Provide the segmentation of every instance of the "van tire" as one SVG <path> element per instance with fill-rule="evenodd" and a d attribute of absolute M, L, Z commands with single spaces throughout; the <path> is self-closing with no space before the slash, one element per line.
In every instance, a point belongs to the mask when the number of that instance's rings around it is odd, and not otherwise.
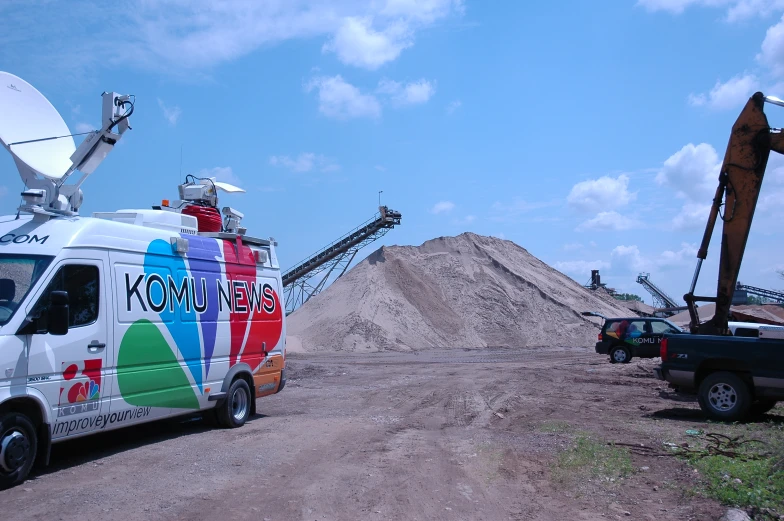
<path fill-rule="evenodd" d="M 237 428 L 243 426 L 250 415 L 253 397 L 251 396 L 250 389 L 246 381 L 241 378 L 237 378 L 231 385 L 226 397 L 221 404 L 217 406 L 216 414 L 220 425 L 226 428 Z"/>
<path fill-rule="evenodd" d="M 752 396 L 748 386 L 739 376 L 734 373 L 726 371 L 720 371 L 709 374 L 700 384 L 698 394 L 698 401 L 701 408 L 711 419 L 731 422 L 743 420 L 747 416 L 752 404 Z"/>
<path fill-rule="evenodd" d="M 619 346 L 612 349 L 609 354 L 611 363 L 629 363 L 632 358 L 632 354 L 629 348 L 625 346 Z"/>
<path fill-rule="evenodd" d="M 22 483 L 26 479 L 35 461 L 38 447 L 38 440 L 36 430 L 31 420 L 23 414 L 13 412 L 0 415 L 0 491 Z"/>

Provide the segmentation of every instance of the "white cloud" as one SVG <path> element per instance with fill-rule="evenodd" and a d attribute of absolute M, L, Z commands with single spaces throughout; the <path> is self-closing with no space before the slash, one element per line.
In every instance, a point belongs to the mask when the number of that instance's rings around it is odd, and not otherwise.
<path fill-rule="evenodd" d="M 278 166 L 286 168 L 293 172 L 299 173 L 312 171 L 315 168 L 322 172 L 331 172 L 339 170 L 340 166 L 331 159 L 321 155 L 317 155 L 313 153 L 302 153 L 294 159 L 287 155 L 271 156 L 268 163 L 273 166 Z"/>
<path fill-rule="evenodd" d="M 372 17 L 346 17 L 336 32 L 333 38 L 322 46 L 322 52 L 334 52 L 340 61 L 346 64 L 373 70 L 377 69 L 382 65 L 396 59 L 404 49 L 413 45 L 413 39 L 408 25 L 404 23 L 397 23 L 389 25 L 385 30 L 377 31 L 372 28 Z"/>
<path fill-rule="evenodd" d="M 784 1 L 780 0 L 638 0 L 637 4 L 645 8 L 650 12 L 663 11 L 673 14 L 682 14 L 689 6 L 727 9 L 725 10 L 726 21 L 731 22 L 739 21 L 754 17 L 764 17 L 784 8 Z"/>
<path fill-rule="evenodd" d="M 96 126 L 90 124 L 85 122 L 80 122 L 75 125 L 74 129 L 75 133 L 80 133 L 78 134 L 89 132 L 95 130 L 97 130 Z"/>
<path fill-rule="evenodd" d="M 467 225 L 472 223 L 476 220 L 476 216 L 472 215 L 468 215 L 464 217 L 459 219 L 454 220 L 453 223 L 457 225 Z"/>
<path fill-rule="evenodd" d="M 449 15 L 451 11 L 462 13 L 464 8 L 462 0 L 387 0 L 380 12 L 385 16 L 392 18 L 402 18 L 426 23 L 430 23 L 438 19 Z"/>
<path fill-rule="evenodd" d="M 780 0 L 734 0 L 730 2 L 730 6 L 727 12 L 727 21 L 732 22 L 739 21 L 757 16 L 760 17 L 765 17 L 780 10 L 784 9 L 784 1 Z"/>
<path fill-rule="evenodd" d="M 611 266 L 609 262 L 598 260 L 589 261 L 583 260 L 575 260 L 571 261 L 562 261 L 554 263 L 554 267 L 558 270 L 565 273 L 579 275 L 590 275 L 591 271 L 596 269 L 600 270 L 605 269 L 609 269 Z"/>
<path fill-rule="evenodd" d="M 215 167 L 207 169 L 207 168 L 199 170 L 196 174 L 192 174 L 196 177 L 203 178 L 215 178 L 215 180 L 231 184 L 237 186 L 241 186 L 242 182 L 238 176 L 233 171 L 231 167 Z"/>
<path fill-rule="evenodd" d="M 64 10 L 51 8 L 50 2 L 0 2 L 0 15 L 4 22 L 2 39 L 15 45 L 0 45 L 0 61 L 13 64 L 12 59 L 18 63 L 23 58 L 54 66 L 76 77 L 112 62 L 174 74 L 192 74 L 247 55 L 259 49 L 292 40 L 319 38 L 326 41 L 325 50 L 332 52 L 344 63 L 372 69 L 397 58 L 404 49 L 411 47 L 418 32 L 449 16 L 462 14 L 462 2 L 451 0 L 394 0 L 363 2 L 356 0 L 226 0 L 222 1 L 146 0 L 130 0 L 124 3 L 124 16 L 118 18 L 115 4 L 86 0 Z M 90 41 L 73 37 L 73 28 L 87 26 L 94 30 Z M 94 46 L 92 41 L 112 41 L 112 45 Z"/>
<path fill-rule="evenodd" d="M 679 213 L 672 218 L 671 222 L 674 229 L 679 230 L 694 230 L 704 228 L 706 224 L 711 205 L 698 203 L 685 203 Z"/>
<path fill-rule="evenodd" d="M 697 244 L 681 243 L 681 249 L 677 251 L 667 250 L 661 253 L 656 261 L 658 268 L 676 267 L 688 265 L 696 261 L 696 257 L 698 249 Z"/>
<path fill-rule="evenodd" d="M 665 11 L 674 14 L 680 14 L 690 5 L 695 4 L 699 4 L 701 0 L 638 0 L 637 4 L 652 12 L 661 11 Z"/>
<path fill-rule="evenodd" d="M 163 113 L 164 118 L 168 121 L 170 125 L 175 126 L 182 112 L 179 106 L 168 106 L 159 98 L 157 98 L 158 104 Z"/>
<path fill-rule="evenodd" d="M 711 109 L 718 110 L 736 109 L 745 104 L 748 99 L 759 87 L 759 83 L 755 75 L 745 74 L 736 76 L 724 83 L 718 81 L 710 92 L 696 95 L 692 94 L 689 97 L 689 103 L 695 106 L 706 106 Z"/>
<path fill-rule="evenodd" d="M 516 199 L 510 203 L 495 202 L 491 205 L 490 212 L 490 219 L 497 222 L 515 221 L 523 214 L 539 209 L 560 205 L 562 201 L 545 201 L 531 202 L 520 199 Z"/>
<path fill-rule="evenodd" d="M 579 250 L 584 248 L 584 245 L 580 243 L 569 243 L 563 245 L 563 250 L 568 251 L 572 251 Z"/>
<path fill-rule="evenodd" d="M 430 213 L 434 214 L 447 213 L 454 209 L 455 205 L 452 201 L 440 201 L 431 208 Z"/>
<path fill-rule="evenodd" d="M 346 82 L 339 74 L 333 77 L 315 77 L 305 85 L 305 90 L 309 92 L 315 89 L 318 91 L 319 105 L 319 111 L 326 116 L 342 120 L 361 117 L 377 118 L 381 116 L 382 109 L 380 103 L 374 96 L 361 93 L 358 88 Z"/>
<path fill-rule="evenodd" d="M 622 174 L 615 178 L 604 176 L 598 179 L 579 182 L 573 186 L 567 198 L 567 203 L 572 207 L 581 211 L 587 212 L 600 211 L 607 208 L 615 208 L 624 206 L 636 199 L 637 192 L 628 192 L 629 179 L 627 175 Z"/>
<path fill-rule="evenodd" d="M 577 226 L 576 231 L 580 232 L 584 231 L 593 230 L 624 231 L 641 227 L 643 224 L 635 219 L 624 216 L 615 211 L 607 211 L 598 213 L 595 217 L 584 222 Z"/>
<path fill-rule="evenodd" d="M 423 79 L 403 85 L 402 83 L 386 79 L 382 79 L 379 83 L 377 90 L 380 94 L 388 95 L 394 105 L 410 105 L 426 103 L 435 93 L 435 83 L 427 80 Z"/>
<path fill-rule="evenodd" d="M 759 62 L 766 66 L 771 70 L 772 74 L 779 77 L 784 76 L 784 16 L 781 21 L 767 29 L 766 35 L 761 46 L 761 51 L 756 57 Z"/>
<path fill-rule="evenodd" d="M 656 176 L 656 182 L 674 189 L 679 197 L 686 198 L 696 202 L 711 201 L 718 182 L 718 176 L 721 165 L 716 151 L 711 145 L 704 143 L 695 146 L 690 142 L 666 160 Z"/>
<path fill-rule="evenodd" d="M 462 106 L 462 102 L 459 100 L 454 100 L 447 105 L 446 109 L 446 113 L 450 115 L 457 111 Z"/>
<path fill-rule="evenodd" d="M 375 165 L 374 168 L 379 171 L 383 172 L 387 170 L 386 167 L 385 167 L 381 165 Z"/>
<path fill-rule="evenodd" d="M 6 186 L 0 185 L 0 198 L 4 197 L 8 192 L 8 188 Z"/>
<path fill-rule="evenodd" d="M 611 250 L 612 265 L 615 270 L 627 272 L 634 272 L 649 271 L 651 265 L 641 254 L 638 247 L 635 245 L 628 246 L 620 245 Z"/>

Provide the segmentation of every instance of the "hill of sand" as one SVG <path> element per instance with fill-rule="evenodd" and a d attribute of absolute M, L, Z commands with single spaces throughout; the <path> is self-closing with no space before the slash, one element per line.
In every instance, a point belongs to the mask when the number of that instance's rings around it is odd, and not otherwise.
<path fill-rule="evenodd" d="M 731 306 L 731 320 L 774 325 L 784 325 L 784 310 L 776 305 L 738 305 L 736 306 Z M 715 312 L 715 304 L 711 303 L 707 303 L 698 307 L 699 318 L 701 323 L 711 319 Z M 690 321 L 690 316 L 688 310 L 672 316 L 667 319 L 680 327 L 688 328 Z"/>
<path fill-rule="evenodd" d="M 595 311 L 608 316 L 635 316 L 632 312 L 611 298 L 602 298 L 509 241 L 466 233 L 455 237 L 443 237 L 428 241 L 418 247 L 408 246 L 383 247 L 370 255 L 324 291 L 310 300 L 288 318 L 288 346 L 291 351 L 345 350 L 349 351 L 414 350 L 437 347 L 456 348 L 466 347 L 593 346 L 601 319 L 581 316 L 582 311 Z"/>

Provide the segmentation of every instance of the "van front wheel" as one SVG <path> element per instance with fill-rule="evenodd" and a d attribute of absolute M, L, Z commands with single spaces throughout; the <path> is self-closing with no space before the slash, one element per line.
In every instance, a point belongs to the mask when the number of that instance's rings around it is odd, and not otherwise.
<path fill-rule="evenodd" d="M 25 415 L 17 413 L 0 414 L 0 490 L 7 489 L 24 481 L 32 467 L 35 460 L 37 449 L 37 437 L 35 428 L 32 423 Z"/>
<path fill-rule="evenodd" d="M 232 428 L 241 427 L 245 423 L 249 416 L 251 408 L 251 395 L 249 386 L 242 378 L 238 378 L 232 384 L 223 403 L 219 407 L 217 413 L 219 422 L 223 427 Z"/>

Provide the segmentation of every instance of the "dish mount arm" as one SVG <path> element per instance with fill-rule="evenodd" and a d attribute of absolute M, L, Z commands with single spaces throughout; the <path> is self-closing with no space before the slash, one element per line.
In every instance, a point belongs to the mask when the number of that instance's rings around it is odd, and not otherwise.
<path fill-rule="evenodd" d="M 102 128 L 89 133 L 81 144 L 70 157 L 72 165 L 60 179 L 53 179 L 43 176 L 17 159 L 16 163 L 27 189 L 22 195 L 26 203 L 20 207 L 20 211 L 25 211 L 30 213 L 59 214 L 73 215 L 77 213 L 83 199 L 83 194 L 80 187 L 89 175 L 93 173 L 121 138 L 125 131 L 131 128 L 129 118 L 134 109 L 133 96 L 120 94 L 113 92 L 103 92 L 102 97 Z M 66 180 L 78 170 L 82 175 L 74 185 L 65 185 Z"/>

